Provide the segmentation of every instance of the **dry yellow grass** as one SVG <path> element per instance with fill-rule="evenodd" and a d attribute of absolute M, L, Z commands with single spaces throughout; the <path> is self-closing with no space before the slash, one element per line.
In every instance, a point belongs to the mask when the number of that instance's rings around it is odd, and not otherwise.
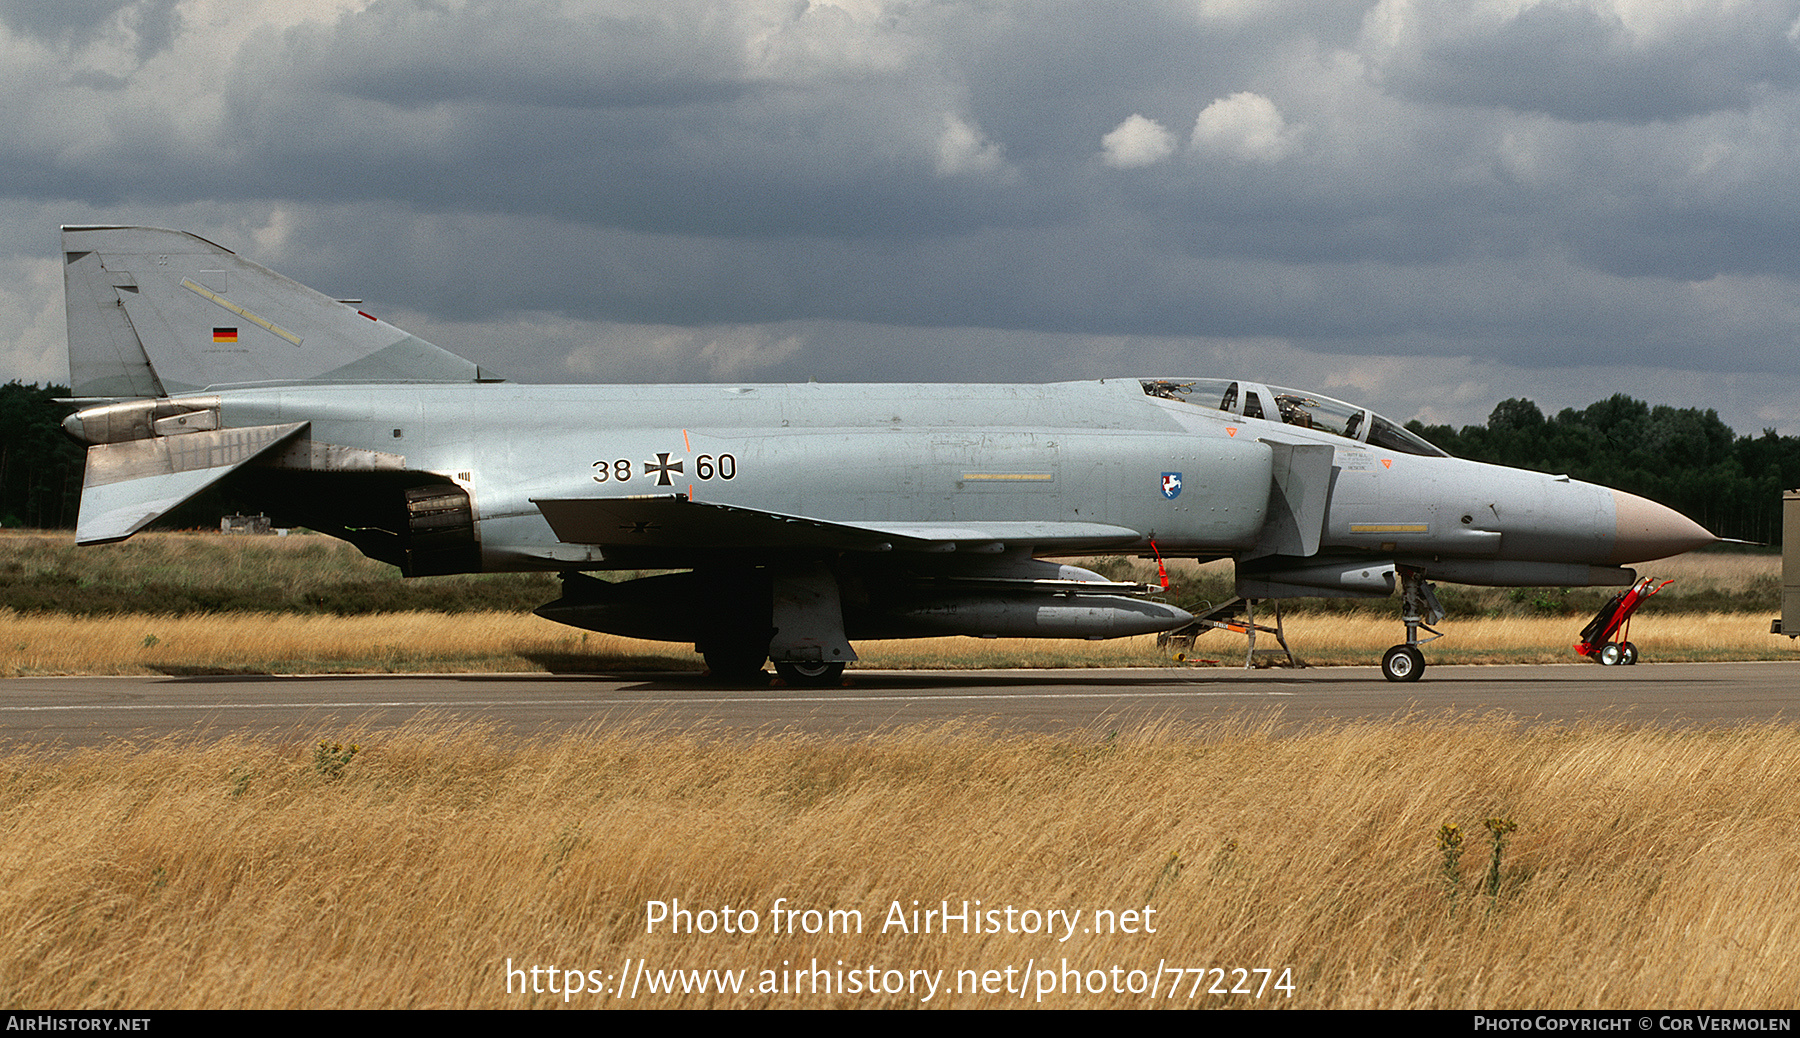
<path fill-rule="evenodd" d="M 605 667 L 627 658 L 632 668 L 659 669 L 700 665 L 690 647 L 587 634 L 524 613 L 395 613 L 361 617 L 231 614 L 212 616 L 143 616 L 71 617 L 0 612 L 0 675 L 96 673 L 102 674 L 191 673 L 218 671 L 277 673 L 439 671 L 508 671 L 559 668 L 571 658 Z"/>
<path fill-rule="evenodd" d="M 703 665 L 690 646 L 579 632 L 530 615 L 509 613 L 405 613 L 358 617 L 272 615 L 75 617 L 0 613 L 0 675 L 194 673 L 225 671 L 245 673 L 700 669 Z M 860 666 L 878 668 L 1113 667 L 1174 665 L 1170 650 L 1158 649 L 1152 636 L 1096 642 L 1055 640 L 947 638 L 859 643 Z M 1794 641 L 1767 634 L 1766 620 L 1741 613 L 1638 617 L 1631 632 L 1646 661 L 1794 658 Z M 1448 636 L 1424 648 L 1433 663 L 1568 662 L 1579 660 L 1572 648 L 1581 625 L 1565 617 L 1454 621 L 1441 626 Z M 1397 621 L 1372 615 L 1298 614 L 1288 617 L 1288 640 L 1300 657 L 1315 664 L 1371 664 L 1402 635 Z M 1243 637 L 1219 631 L 1200 639 L 1191 655 L 1227 666 L 1241 666 L 1245 645 Z M 1274 639 L 1260 636 L 1258 646 L 1274 647 Z"/>
<path fill-rule="evenodd" d="M 1654 575 L 1658 580 L 1671 579 L 1684 586 L 1703 584 L 1724 588 L 1740 587 L 1758 579 L 1780 578 L 1781 556 L 1773 553 L 1699 552 L 1637 565 L 1636 570 L 1643 576 Z"/>
<path fill-rule="evenodd" d="M 833 977 L 935 978 L 934 1007 L 1037 1005 L 1072 1007 L 1705 1008 L 1792 1006 L 1799 990 L 1800 845 L 1787 838 L 1800 785 L 1800 728 L 1779 724 L 1726 731 L 1521 728 L 1502 720 L 1338 724 L 1286 736 L 1238 723 L 1065 739 L 954 728 L 891 733 L 848 744 L 777 734 L 751 742 L 590 731 L 536 744 L 503 740 L 480 728 L 420 725 L 381 734 L 340 729 L 321 736 L 365 743 L 334 779 L 313 746 L 230 740 L 0 758 L 0 1002 L 32 1008 L 563 1006 L 536 967 L 610 987 L 567 995 L 568 1006 L 919 1006 L 922 993 L 815 992 L 791 971 L 818 961 Z M 889 911 L 968 901 L 984 909 L 1081 912 L 1071 938 L 1012 932 L 882 933 Z M 646 932 L 647 903 L 679 899 L 683 908 L 757 912 L 754 934 Z M 1157 999 L 1125 989 L 1150 983 L 1158 969 L 1289 970 L 1294 993 L 1208 995 L 1215 975 L 1160 973 Z M 778 900 L 793 908 L 861 912 L 861 933 L 773 933 Z M 740 971 L 740 992 L 651 993 L 642 970 Z M 1512 820 L 1495 895 L 1486 894 L 1487 817 Z M 1097 909 L 1146 911 L 1153 932 L 1090 934 Z M 1453 878 L 1435 834 L 1454 822 L 1466 840 Z M 990 970 L 1002 990 L 972 991 Z M 614 993 L 622 970 L 636 994 Z"/>

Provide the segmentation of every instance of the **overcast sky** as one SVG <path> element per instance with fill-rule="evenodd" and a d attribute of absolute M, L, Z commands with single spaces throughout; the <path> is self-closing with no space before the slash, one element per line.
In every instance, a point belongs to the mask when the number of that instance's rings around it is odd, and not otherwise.
<path fill-rule="evenodd" d="M 67 380 L 58 225 L 134 222 L 190 230 L 517 380 L 535 382 L 854 381 L 1046 381 L 1120 375 L 1241 377 L 1348 398 L 1402 421 L 1481 423 L 1499 400 L 1524 395 L 1550 412 L 1624 392 L 1657 403 L 1714 408 L 1740 433 L 1800 427 L 1800 0 L 1188 0 L 1184 2 L 679 0 L 0 0 L 0 379 Z"/>

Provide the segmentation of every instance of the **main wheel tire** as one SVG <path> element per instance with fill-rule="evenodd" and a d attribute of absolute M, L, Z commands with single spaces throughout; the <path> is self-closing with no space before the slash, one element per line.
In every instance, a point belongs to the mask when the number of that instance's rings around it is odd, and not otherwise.
<path fill-rule="evenodd" d="M 775 662 L 776 674 L 792 687 L 827 687 L 840 685 L 845 666 L 842 662 L 810 662 Z"/>
<path fill-rule="evenodd" d="M 710 647 L 702 655 L 713 678 L 723 682 L 746 683 L 766 679 L 762 669 L 767 656 L 766 648 L 762 649 L 750 648 L 743 645 Z"/>
<path fill-rule="evenodd" d="M 1392 682 L 1405 682 L 1418 681 L 1426 667 L 1422 654 L 1416 647 L 1408 645 L 1395 645 L 1384 654 L 1381 666 L 1384 678 Z"/>
<path fill-rule="evenodd" d="M 1622 647 L 1617 643 L 1607 643 L 1601 649 L 1598 658 L 1601 665 L 1612 666 L 1621 663 L 1623 655 Z"/>
<path fill-rule="evenodd" d="M 1628 641 L 1621 644 L 1621 654 L 1620 665 L 1634 665 L 1638 660 L 1638 649 L 1634 644 Z"/>

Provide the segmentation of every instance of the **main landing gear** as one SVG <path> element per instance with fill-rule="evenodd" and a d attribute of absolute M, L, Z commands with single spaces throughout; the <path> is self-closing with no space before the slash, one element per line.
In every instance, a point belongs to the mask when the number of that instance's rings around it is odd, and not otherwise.
<path fill-rule="evenodd" d="M 768 657 L 768 649 L 740 641 L 716 643 L 704 651 L 704 658 L 713 678 L 719 681 L 734 684 L 767 684 L 762 668 Z M 775 672 L 789 687 L 834 687 L 841 684 L 846 664 L 841 662 L 802 661 L 775 661 Z"/>
<path fill-rule="evenodd" d="M 1434 587 L 1423 579 L 1423 570 L 1399 565 L 1396 569 L 1402 584 L 1402 620 L 1406 627 L 1406 642 L 1392 647 L 1385 653 L 1381 664 L 1383 676 L 1393 682 L 1417 681 L 1424 672 L 1425 662 L 1418 646 L 1443 636 L 1429 625 L 1442 621 L 1445 613 L 1436 597 Z M 1429 636 L 1421 640 L 1419 633 L 1422 628 Z"/>
<path fill-rule="evenodd" d="M 714 641 L 703 653 L 708 669 L 716 680 L 732 684 L 767 683 L 762 668 L 768 657 L 767 647 L 741 639 Z M 846 664 L 841 662 L 802 661 L 775 661 L 775 672 L 789 687 L 833 687 L 841 684 Z"/>
<path fill-rule="evenodd" d="M 696 644 L 714 678 L 723 682 L 766 686 L 765 662 L 773 661 L 777 675 L 789 688 L 840 686 L 847 662 L 857 657 L 844 633 L 843 609 L 837 576 L 822 560 L 796 560 L 777 566 L 739 570 L 722 569 L 705 576 L 720 585 Z"/>

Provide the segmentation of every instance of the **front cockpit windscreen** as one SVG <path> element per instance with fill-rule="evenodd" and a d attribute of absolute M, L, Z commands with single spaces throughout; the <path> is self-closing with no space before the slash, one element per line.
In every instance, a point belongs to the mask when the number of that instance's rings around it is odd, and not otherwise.
<path fill-rule="evenodd" d="M 1329 433 L 1395 452 L 1426 456 L 1447 456 L 1443 451 L 1397 424 L 1363 408 L 1342 401 L 1292 389 L 1226 379 L 1197 379 L 1193 380 L 1146 380 L 1142 384 L 1146 394 L 1210 408 L 1247 418 L 1259 418 Z"/>

